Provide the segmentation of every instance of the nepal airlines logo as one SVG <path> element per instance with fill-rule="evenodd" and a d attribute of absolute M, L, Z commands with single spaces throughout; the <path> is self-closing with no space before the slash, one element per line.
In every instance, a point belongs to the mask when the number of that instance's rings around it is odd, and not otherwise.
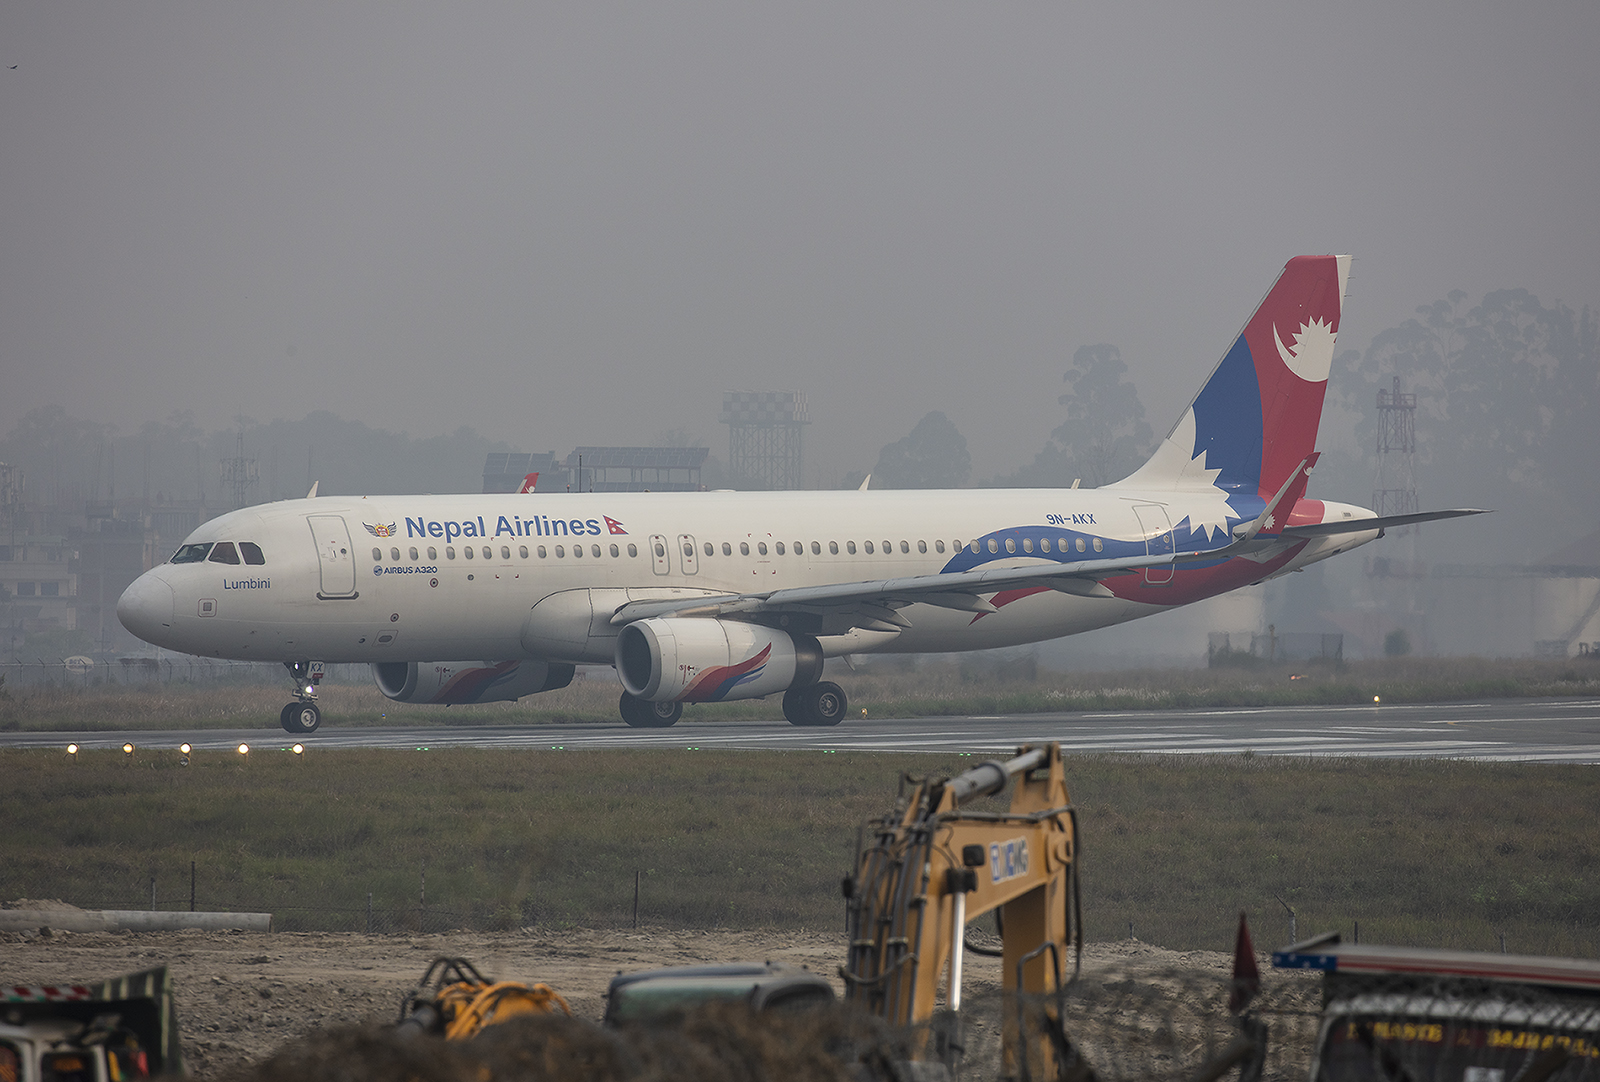
<path fill-rule="evenodd" d="M 1273 335 L 1278 354 L 1286 367 L 1297 376 L 1309 382 L 1322 382 L 1328 379 L 1337 333 L 1329 322 L 1315 317 L 1311 322 L 1301 324 L 1298 333 L 1291 335 L 1292 346 L 1286 345 L 1274 323 Z"/>
<path fill-rule="evenodd" d="M 626 535 L 627 531 L 623 527 L 622 523 L 607 516 L 602 515 L 610 535 Z"/>
<path fill-rule="evenodd" d="M 363 524 L 367 530 L 372 536 L 380 538 L 389 538 L 397 536 L 397 523 L 381 524 L 370 524 L 363 522 Z"/>

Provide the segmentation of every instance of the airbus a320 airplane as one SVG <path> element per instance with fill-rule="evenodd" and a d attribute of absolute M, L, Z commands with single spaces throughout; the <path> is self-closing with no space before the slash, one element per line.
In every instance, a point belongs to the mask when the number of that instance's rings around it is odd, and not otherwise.
<path fill-rule="evenodd" d="M 117 614 L 131 633 L 164 648 L 212 657 L 284 662 L 297 689 L 280 720 L 287 731 L 308 734 L 319 726 L 315 662 L 368 662 L 384 695 L 407 704 L 502 702 L 566 686 L 580 663 L 614 664 L 622 681 L 621 715 L 630 726 L 671 726 L 684 704 L 782 695 L 785 716 L 795 725 L 836 725 L 848 710 L 844 691 L 821 677 L 825 658 L 847 654 L 975 650 L 1039 641 L 1124 622 L 1283 575 L 1376 539 L 1387 527 L 1479 512 L 1464 509 L 1379 518 L 1370 509 L 1304 498 L 1350 263 L 1348 256 L 1307 256 L 1291 260 L 1191 404 L 1143 467 L 1120 482 L 1097 489 L 816 492 L 611 493 L 328 497 L 272 503 L 225 514 L 198 527 L 168 562 L 145 573 L 120 597 Z"/>

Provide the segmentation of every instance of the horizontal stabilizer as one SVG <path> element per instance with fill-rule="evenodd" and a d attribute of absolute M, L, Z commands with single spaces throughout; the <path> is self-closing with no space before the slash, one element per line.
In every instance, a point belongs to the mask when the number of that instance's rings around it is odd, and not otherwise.
<path fill-rule="evenodd" d="M 1384 529 L 1426 522 L 1487 513 L 1492 513 L 1492 509 L 1451 509 L 1446 510 L 1360 519 L 1351 519 L 1329 522 L 1292 526 L 1281 531 L 1285 536 L 1308 537 L 1364 532 L 1374 529 Z"/>

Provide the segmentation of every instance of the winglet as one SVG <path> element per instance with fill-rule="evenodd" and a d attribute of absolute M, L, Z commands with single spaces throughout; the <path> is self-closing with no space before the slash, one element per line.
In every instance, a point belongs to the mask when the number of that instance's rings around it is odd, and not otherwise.
<path fill-rule="evenodd" d="M 321 480 L 319 480 L 313 483 L 305 498 L 309 499 L 316 498 L 318 494 L 318 488 Z"/>
<path fill-rule="evenodd" d="M 868 490 L 871 478 L 871 474 L 868 473 L 857 490 L 864 492 Z"/>

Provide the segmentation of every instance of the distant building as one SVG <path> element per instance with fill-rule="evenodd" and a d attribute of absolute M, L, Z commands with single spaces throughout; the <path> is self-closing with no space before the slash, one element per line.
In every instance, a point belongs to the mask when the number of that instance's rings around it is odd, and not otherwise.
<path fill-rule="evenodd" d="M 566 482 L 565 476 L 557 476 L 559 469 L 554 452 L 539 454 L 511 453 L 488 453 L 483 473 L 483 493 L 514 493 L 519 491 L 526 476 L 531 473 L 539 473 L 536 492 L 564 491 Z"/>
<path fill-rule="evenodd" d="M 702 470 L 709 453 L 708 447 L 609 447 L 587 446 L 575 448 L 564 462 L 573 491 L 615 492 L 662 491 L 699 491 L 703 489 Z"/>
<path fill-rule="evenodd" d="M 528 473 L 539 473 L 535 493 L 579 491 L 611 492 L 634 491 L 702 491 L 702 471 L 710 449 L 705 447 L 623 447 L 581 446 L 559 461 L 554 454 L 491 453 L 487 456 L 483 478 L 483 493 L 517 493 Z"/>
<path fill-rule="evenodd" d="M 10 654 L 20 648 L 23 638 L 29 633 L 74 629 L 78 626 L 76 616 L 78 577 L 73 568 L 75 554 L 68 547 L 67 538 L 59 536 L 9 536 L 0 541 L 0 635 L 0 653 Z"/>

